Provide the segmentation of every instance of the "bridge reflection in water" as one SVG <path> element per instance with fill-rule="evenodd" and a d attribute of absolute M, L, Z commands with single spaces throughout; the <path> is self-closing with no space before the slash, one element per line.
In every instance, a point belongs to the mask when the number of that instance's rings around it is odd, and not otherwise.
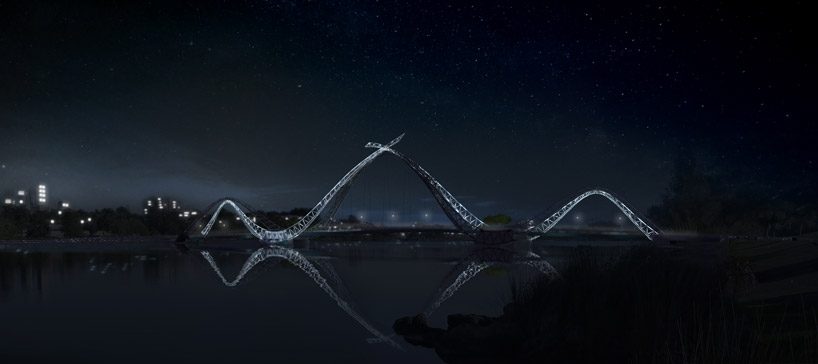
<path fill-rule="evenodd" d="M 230 198 L 223 198 L 213 203 L 196 222 L 192 224 L 190 230 L 196 230 L 204 237 L 210 233 L 222 209 L 228 207 L 234 211 L 250 233 L 260 240 L 269 244 L 274 244 L 293 240 L 319 221 L 320 216 L 333 217 L 351 185 L 352 181 L 369 165 L 382 154 L 387 153 L 399 158 L 421 179 L 447 217 L 456 228 L 468 234 L 476 234 L 487 225 L 463 205 L 428 172 L 417 163 L 393 148 L 402 139 L 403 134 L 386 144 L 369 142 L 364 147 L 376 149 L 346 173 L 309 212 L 290 226 L 283 229 L 262 226 L 254 219 L 248 216 L 242 203 Z M 580 194 L 541 222 L 537 224 L 535 219 L 529 219 L 527 223 L 516 225 L 519 232 L 529 235 L 532 240 L 549 231 L 578 204 L 588 197 L 595 195 L 604 197 L 614 204 L 634 225 L 650 241 L 661 239 L 661 232 L 631 210 L 628 206 L 610 192 L 599 189 L 593 189 Z"/>
<path fill-rule="evenodd" d="M 261 247 L 249 255 L 239 272 L 232 280 L 227 278 L 209 251 L 199 252 L 225 286 L 235 287 L 258 265 L 270 259 L 283 259 L 296 267 L 314 282 L 348 315 L 372 335 L 367 341 L 371 343 L 385 343 L 397 349 L 404 349 L 394 340 L 395 334 L 387 335 L 379 330 L 359 313 L 341 279 L 331 264 L 325 260 L 310 259 L 295 249 L 282 246 Z M 421 313 L 425 318 L 429 318 L 446 301 L 453 296 L 467 283 L 489 267 L 502 264 L 509 265 L 518 265 L 531 268 L 539 275 L 543 275 L 547 279 L 560 279 L 560 274 L 547 260 L 528 250 L 518 250 L 506 248 L 477 246 L 457 263 L 440 283 L 431 299 Z"/>

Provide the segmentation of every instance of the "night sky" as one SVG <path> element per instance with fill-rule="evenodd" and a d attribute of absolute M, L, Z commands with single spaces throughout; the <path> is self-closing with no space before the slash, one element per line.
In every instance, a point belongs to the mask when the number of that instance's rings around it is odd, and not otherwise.
<path fill-rule="evenodd" d="M 707 164 L 772 184 L 809 186 L 816 178 L 815 52 L 813 14 L 804 4 L 733 5 L 710 1 L 651 2 L 644 4 L 573 1 L 480 3 L 432 1 L 298 1 L 84 2 L 2 1 L 0 9 L 0 191 L 46 182 L 53 198 L 64 198 L 83 208 L 126 205 L 138 211 L 141 198 L 157 194 L 175 196 L 190 206 L 201 207 L 221 196 L 236 196 L 258 207 L 277 210 L 313 205 L 346 171 L 371 151 L 362 148 L 367 141 L 386 142 L 403 132 L 408 133 L 397 149 L 411 156 L 477 212 L 536 212 L 587 187 L 600 186 L 615 191 L 642 212 L 660 199 L 679 156 L 691 155 Z"/>

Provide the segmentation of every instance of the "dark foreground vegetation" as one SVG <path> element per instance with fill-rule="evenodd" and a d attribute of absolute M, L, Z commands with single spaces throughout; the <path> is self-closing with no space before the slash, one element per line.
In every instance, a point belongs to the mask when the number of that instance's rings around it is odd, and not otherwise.
<path fill-rule="evenodd" d="M 797 236 L 818 231 L 818 189 L 814 188 L 816 181 L 794 175 L 778 175 L 762 178 L 752 171 L 752 166 L 739 166 L 740 170 L 710 166 L 692 159 L 682 159 L 676 161 L 674 174 L 660 203 L 650 208 L 647 216 L 658 226 L 665 230 L 687 231 L 702 233 L 772 237 L 779 236 Z"/>
<path fill-rule="evenodd" d="M 651 247 L 637 247 L 616 258 L 604 258 L 587 249 L 578 250 L 562 273 L 562 278 L 554 281 L 538 281 L 530 285 L 516 285 L 513 301 L 504 308 L 502 317 L 490 317 L 466 314 L 448 316 L 448 329 L 430 328 L 420 316 L 398 319 L 393 328 L 410 343 L 433 348 L 444 361 L 452 363 L 538 362 L 561 363 L 616 363 L 620 362 L 707 363 L 818 362 L 818 312 L 815 305 L 801 296 L 773 302 L 740 303 L 738 299 L 748 287 L 752 278 L 729 259 Z"/>

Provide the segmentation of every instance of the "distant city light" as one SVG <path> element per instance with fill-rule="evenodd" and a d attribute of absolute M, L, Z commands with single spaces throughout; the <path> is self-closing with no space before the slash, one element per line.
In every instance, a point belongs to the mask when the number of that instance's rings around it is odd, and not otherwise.
<path fill-rule="evenodd" d="M 61 202 L 61 207 L 64 208 L 69 208 L 70 206 L 71 205 L 67 202 Z"/>
<path fill-rule="evenodd" d="M 62 211 L 58 211 L 58 215 L 62 215 L 63 212 Z"/>
<path fill-rule="evenodd" d="M 88 222 L 91 222 L 92 220 L 91 216 L 90 218 L 89 216 L 87 219 Z"/>
<path fill-rule="evenodd" d="M 4 202 L 6 204 L 13 204 L 13 200 L 9 198 L 6 198 Z"/>
<path fill-rule="evenodd" d="M 81 225 L 82 224 L 85 224 L 85 220 L 80 220 Z"/>
<path fill-rule="evenodd" d="M 19 190 L 17 193 L 18 196 L 25 196 L 25 191 L 23 190 Z"/>
<path fill-rule="evenodd" d="M 51 219 L 50 222 L 50 224 L 55 224 L 55 220 L 53 219 Z"/>

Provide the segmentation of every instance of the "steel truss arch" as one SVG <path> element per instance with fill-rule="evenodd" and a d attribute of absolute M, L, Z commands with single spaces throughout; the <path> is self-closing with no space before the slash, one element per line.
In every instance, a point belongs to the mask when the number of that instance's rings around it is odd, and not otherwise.
<path fill-rule="evenodd" d="M 484 222 L 466 208 L 428 172 L 416 162 L 392 148 L 402 139 L 403 133 L 389 143 L 383 144 L 370 142 L 365 145 L 366 148 L 374 148 L 375 150 L 346 173 L 307 214 L 290 226 L 283 229 L 269 229 L 258 224 L 244 212 L 240 205 L 231 199 L 219 200 L 215 211 L 206 225 L 201 231 L 202 236 L 207 236 L 217 220 L 220 212 L 226 206 L 232 208 L 249 232 L 258 239 L 269 244 L 281 243 L 295 238 L 303 233 L 316 222 L 320 215 L 326 211 L 334 213 L 350 188 L 350 184 L 359 173 L 383 153 L 392 154 L 404 162 L 422 180 L 450 221 L 460 230 L 470 234 L 476 233 L 485 226 Z M 609 192 L 594 188 L 581 194 L 539 224 L 527 227 L 524 231 L 531 235 L 532 240 L 552 229 L 559 221 L 579 203 L 589 196 L 598 195 L 605 197 L 621 210 L 630 221 L 651 241 L 661 237 L 661 233 L 640 217 L 621 201 Z"/>
<path fill-rule="evenodd" d="M 531 233 L 545 234 L 550 230 L 561 220 L 575 207 L 582 201 L 587 198 L 594 195 L 599 195 L 605 197 L 617 207 L 640 231 L 644 235 L 650 240 L 653 241 L 661 236 L 660 232 L 642 219 L 620 200 L 610 193 L 606 191 L 598 189 L 592 189 L 581 194 L 562 207 L 542 222 L 534 226 L 529 227 L 527 231 Z"/>
<path fill-rule="evenodd" d="M 483 222 L 469 211 L 430 174 L 415 162 L 391 148 L 402 139 L 403 133 L 401 135 L 385 145 L 377 143 L 367 143 L 364 147 L 377 149 L 345 174 L 306 215 L 289 227 L 281 230 L 273 230 L 267 229 L 257 224 L 238 206 L 234 200 L 226 198 L 221 200 L 207 224 L 201 231 L 202 236 L 207 236 L 218 219 L 218 215 L 225 206 L 232 208 L 250 233 L 257 238 L 267 243 L 278 243 L 291 240 L 300 235 L 309 228 L 328 207 L 333 211 L 335 207 L 330 204 L 337 196 L 344 197 L 351 181 L 366 167 L 379 156 L 386 152 L 393 154 L 406 163 L 420 178 L 435 197 L 437 202 L 454 225 L 467 232 L 473 232 L 483 226 Z"/>

